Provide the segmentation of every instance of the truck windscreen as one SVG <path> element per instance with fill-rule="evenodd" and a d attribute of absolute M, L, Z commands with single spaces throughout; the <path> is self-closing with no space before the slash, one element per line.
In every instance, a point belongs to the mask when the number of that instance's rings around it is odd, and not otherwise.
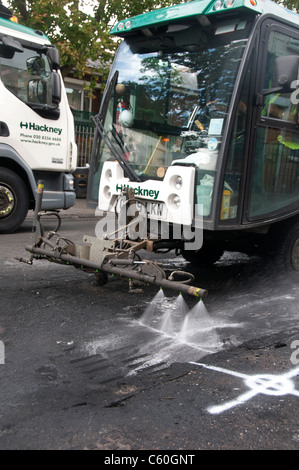
<path fill-rule="evenodd" d="M 102 111 L 104 127 L 112 142 L 121 139 L 123 158 L 127 160 L 136 174 L 143 178 L 163 178 L 167 167 L 177 161 L 215 170 L 219 148 L 222 140 L 222 135 L 236 77 L 251 25 L 249 19 L 234 19 L 228 21 L 211 24 L 207 27 L 196 25 L 172 25 L 154 37 L 138 34 L 123 41 L 118 51 L 111 73 L 112 77 L 118 77 L 112 87 L 108 87 L 110 95 L 105 97 L 106 109 Z M 101 162 L 111 158 L 110 152 L 102 142 L 99 155 Z"/>
<path fill-rule="evenodd" d="M 46 50 L 35 50 L 23 46 L 20 50 L 12 50 L 0 41 L 0 72 L 1 80 L 5 87 L 18 98 L 34 109 L 44 109 L 58 107 L 52 100 L 51 67 L 50 62 L 46 54 Z"/>

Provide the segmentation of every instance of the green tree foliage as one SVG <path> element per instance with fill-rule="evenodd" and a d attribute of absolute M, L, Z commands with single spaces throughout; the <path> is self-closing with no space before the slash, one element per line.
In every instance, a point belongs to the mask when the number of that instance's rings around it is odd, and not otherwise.
<path fill-rule="evenodd" d="M 99 72 L 105 80 L 109 71 L 110 64 L 118 42 L 108 34 L 114 23 L 126 17 L 134 16 L 153 9 L 180 3 L 179 1 L 155 0 L 93 0 L 92 4 L 87 0 L 8 0 L 8 4 L 21 23 L 34 29 L 42 30 L 58 48 L 61 54 L 62 75 L 66 76 L 72 69 L 77 78 L 91 77 L 91 90 L 94 86 Z M 86 60 L 98 61 L 100 66 L 91 73 Z"/>
<path fill-rule="evenodd" d="M 75 76 L 82 79 L 88 73 L 87 58 L 93 61 L 100 59 L 101 63 L 101 72 L 106 73 L 105 66 L 110 58 L 114 45 L 112 40 L 107 33 L 107 28 L 105 24 L 100 23 L 91 15 L 83 12 L 80 6 L 80 1 L 58 0 L 10 0 L 9 5 L 12 10 L 18 17 L 19 23 L 23 24 L 32 28 L 42 30 L 58 48 L 61 54 L 61 68 L 63 76 L 67 75 L 71 69 L 75 69 Z"/>
<path fill-rule="evenodd" d="M 299 12 L 299 0 L 277 0 L 276 3 L 280 4 L 289 9 L 294 11 Z"/>
<path fill-rule="evenodd" d="M 178 0 L 173 1 L 165 0 L 120 0 L 110 0 L 106 1 L 98 0 L 98 4 L 95 8 L 95 16 L 99 21 L 110 22 L 114 19 L 114 22 L 119 21 L 123 19 L 141 14 L 145 12 L 153 10 L 159 7 L 165 7 L 173 5 L 186 2 Z"/>

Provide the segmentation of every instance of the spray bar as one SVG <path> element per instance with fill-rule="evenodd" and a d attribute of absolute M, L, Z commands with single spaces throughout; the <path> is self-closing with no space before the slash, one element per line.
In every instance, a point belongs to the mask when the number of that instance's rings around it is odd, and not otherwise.
<path fill-rule="evenodd" d="M 127 254 L 128 258 L 117 257 L 117 251 L 114 251 L 114 257 L 111 256 L 111 251 L 108 257 L 104 252 L 104 245 L 101 246 L 102 251 L 101 256 L 101 260 L 93 260 L 71 254 L 49 240 L 56 232 L 49 232 L 48 237 L 44 237 L 44 231 L 40 219 L 41 215 L 40 213 L 44 186 L 42 181 L 38 181 L 36 205 L 33 224 L 33 231 L 37 232 L 34 246 L 26 246 L 25 249 L 32 254 L 29 261 L 22 259 L 18 260 L 31 264 L 34 257 L 44 257 L 50 261 L 73 266 L 83 269 L 91 269 L 98 273 L 103 273 L 116 274 L 120 276 L 150 284 L 154 284 L 163 287 L 173 289 L 180 292 L 204 299 L 208 293 L 205 289 L 187 285 L 185 281 L 179 282 L 174 280 L 173 273 L 167 280 L 165 271 L 160 267 L 158 263 L 146 261 L 135 261 L 133 256 L 131 250 L 121 250 L 122 255 Z M 154 268 L 147 272 L 140 269 L 133 269 L 143 264 L 149 265 Z M 70 246 L 75 246 L 71 241 L 62 238 Z M 137 249 L 143 247 L 142 243 Z"/>
<path fill-rule="evenodd" d="M 61 261 L 66 264 L 70 264 L 82 268 L 88 268 L 105 272 L 109 274 L 116 274 L 126 278 L 133 279 L 171 289 L 200 298 L 205 298 L 208 294 L 207 290 L 193 286 L 189 286 L 183 283 L 166 279 L 158 279 L 157 277 L 135 271 L 134 269 L 123 268 L 105 263 L 100 266 L 96 263 L 86 259 L 67 254 L 60 253 L 56 256 L 54 251 L 52 254 L 47 250 L 33 246 L 26 246 L 26 250 L 34 254 L 47 257 L 50 261 L 57 262 Z"/>

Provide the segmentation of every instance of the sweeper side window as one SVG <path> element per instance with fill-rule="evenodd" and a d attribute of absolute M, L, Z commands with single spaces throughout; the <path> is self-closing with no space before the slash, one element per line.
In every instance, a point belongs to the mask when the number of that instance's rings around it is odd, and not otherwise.
<path fill-rule="evenodd" d="M 274 91 L 266 95 L 261 111 L 257 132 L 250 202 L 250 218 L 260 218 L 271 213 L 282 212 L 293 205 L 298 204 L 299 196 L 299 138 L 297 105 L 292 102 L 292 90 L 285 92 L 278 92 Z M 278 30 L 272 30 L 268 39 L 267 59 L 265 64 L 264 79 L 264 90 L 271 89 L 273 85 L 273 77 L 275 77 L 275 58 L 299 55 L 299 38 L 285 34 Z"/>
<path fill-rule="evenodd" d="M 245 162 L 244 159 L 244 150 L 248 112 L 250 88 L 252 78 L 251 65 L 246 74 L 237 105 L 236 113 L 232 129 L 224 177 L 224 182 L 222 190 L 222 196 L 220 212 L 220 219 L 221 223 L 225 223 L 226 220 L 236 219 L 240 209 L 240 196 L 242 195 L 240 190 L 242 183 Z"/>

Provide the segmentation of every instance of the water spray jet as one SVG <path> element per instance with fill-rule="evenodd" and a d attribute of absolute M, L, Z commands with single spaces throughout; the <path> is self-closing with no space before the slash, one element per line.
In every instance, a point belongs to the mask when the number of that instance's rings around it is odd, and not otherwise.
<path fill-rule="evenodd" d="M 181 344 L 212 353 L 219 349 L 219 345 L 221 344 L 219 336 L 216 330 L 217 325 L 211 318 L 204 304 L 202 296 L 199 300 L 190 310 L 181 292 L 179 294 L 175 300 L 166 298 L 162 290 L 159 291 L 146 308 L 139 322 L 144 326 L 159 332 L 164 335 L 172 339 L 176 343 Z"/>

